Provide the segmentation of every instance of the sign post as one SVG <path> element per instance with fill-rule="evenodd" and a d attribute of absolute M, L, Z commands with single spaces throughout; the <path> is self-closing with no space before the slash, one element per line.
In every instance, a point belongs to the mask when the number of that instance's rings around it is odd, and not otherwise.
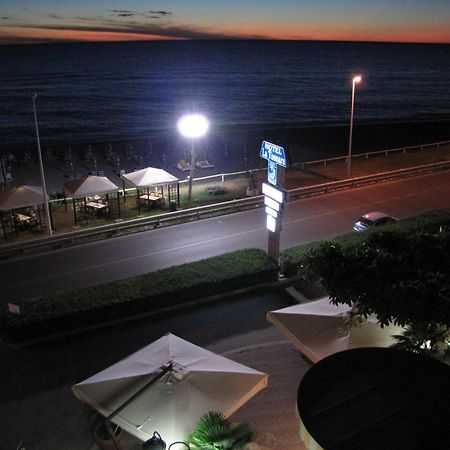
<path fill-rule="evenodd" d="M 278 264 L 279 256 L 281 221 L 284 204 L 287 200 L 286 192 L 283 188 L 285 175 L 285 169 L 288 165 L 286 155 L 284 148 L 263 140 L 260 151 L 260 156 L 268 161 L 268 183 L 263 183 L 262 190 L 265 196 L 264 200 L 266 211 L 266 222 L 269 233 L 268 238 L 268 256 Z"/>

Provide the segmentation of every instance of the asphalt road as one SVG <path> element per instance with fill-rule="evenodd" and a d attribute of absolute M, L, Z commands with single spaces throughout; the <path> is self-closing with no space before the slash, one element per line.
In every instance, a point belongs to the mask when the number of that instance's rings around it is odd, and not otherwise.
<path fill-rule="evenodd" d="M 265 214 L 262 208 L 250 211 L 163 228 L 18 259 L 0 262 L 0 298 L 2 303 L 17 301 L 21 299 L 62 290 L 97 284 L 135 275 L 244 248 L 267 248 L 267 232 L 265 228 Z M 370 211 L 381 210 L 401 219 L 430 209 L 450 207 L 449 171 L 322 195 L 292 202 L 287 207 L 284 215 L 281 242 L 281 249 L 298 244 L 348 232 L 359 215 Z"/>

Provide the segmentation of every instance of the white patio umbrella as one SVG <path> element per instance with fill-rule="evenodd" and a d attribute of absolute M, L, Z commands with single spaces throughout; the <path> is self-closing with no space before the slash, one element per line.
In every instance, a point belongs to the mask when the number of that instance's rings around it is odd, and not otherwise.
<path fill-rule="evenodd" d="M 178 183 L 179 179 L 167 172 L 162 169 L 149 167 L 143 169 L 132 172 L 126 174 L 122 174 L 122 178 L 128 186 L 133 187 L 139 189 L 147 187 L 154 187 L 161 186 Z"/>
<path fill-rule="evenodd" d="M 201 416 L 210 411 L 219 411 L 228 417 L 259 391 L 267 386 L 267 375 L 192 344 L 172 334 L 168 334 L 110 367 L 73 386 L 73 391 L 76 396 L 116 424 L 143 441 L 150 439 L 156 430 L 166 442 L 184 440 L 193 429 Z"/>
<path fill-rule="evenodd" d="M 68 181 L 64 185 L 65 190 L 68 195 L 74 198 L 79 198 L 92 197 L 96 195 L 102 195 L 116 192 L 120 189 L 111 181 L 107 177 L 101 176 L 88 175 L 88 176 L 78 179 Z"/>
<path fill-rule="evenodd" d="M 337 306 L 330 303 L 330 299 L 326 297 L 318 300 L 273 311 L 267 313 L 267 320 L 277 327 L 302 353 L 314 363 L 332 354 L 353 348 L 364 347 L 388 347 L 396 341 L 391 336 L 402 334 L 404 328 L 391 324 L 382 328 L 378 324 L 375 316 L 370 316 L 366 319 L 358 316 L 352 318 L 350 306 L 341 304 Z"/>
<path fill-rule="evenodd" d="M 39 186 L 23 185 L 16 187 L 12 187 L 4 191 L 0 191 L 0 210 L 5 210 L 18 208 L 31 206 L 44 203 L 44 198 L 43 194 L 42 187 Z"/>

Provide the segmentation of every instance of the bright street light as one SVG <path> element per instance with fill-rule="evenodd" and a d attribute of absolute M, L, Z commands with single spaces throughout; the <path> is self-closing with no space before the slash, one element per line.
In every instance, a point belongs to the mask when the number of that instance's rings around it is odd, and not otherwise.
<path fill-rule="evenodd" d="M 199 114 L 193 114 L 182 117 L 178 122 L 178 129 L 182 135 L 191 139 L 191 156 L 190 173 L 188 183 L 188 200 L 190 203 L 192 196 L 192 183 L 194 171 L 195 163 L 195 153 L 194 140 L 204 135 L 207 131 L 209 127 L 207 119 L 203 116 Z"/>
<path fill-rule="evenodd" d="M 361 75 L 357 75 L 353 77 L 352 82 L 352 87 L 351 110 L 350 127 L 349 138 L 349 142 L 347 162 L 347 178 L 349 178 L 351 174 L 351 167 L 352 145 L 353 123 L 354 114 L 355 92 L 355 88 L 356 84 L 360 82 L 362 80 L 362 76 Z"/>

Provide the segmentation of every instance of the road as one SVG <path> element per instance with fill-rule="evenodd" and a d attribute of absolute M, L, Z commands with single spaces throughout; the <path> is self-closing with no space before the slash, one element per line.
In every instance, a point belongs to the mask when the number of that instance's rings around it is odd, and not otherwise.
<path fill-rule="evenodd" d="M 267 232 L 265 228 L 265 214 L 262 208 L 253 210 L 149 231 L 27 257 L 0 262 L 0 297 L 2 303 L 17 301 L 21 299 L 62 290 L 97 284 L 153 271 L 174 265 L 193 261 L 244 248 L 267 248 Z M 358 216 L 368 211 L 381 210 L 399 218 L 410 216 L 430 209 L 450 207 L 450 185 L 448 181 L 449 171 L 322 195 L 292 202 L 287 207 L 284 215 L 281 242 L 281 249 L 322 238 L 348 232 Z"/>

